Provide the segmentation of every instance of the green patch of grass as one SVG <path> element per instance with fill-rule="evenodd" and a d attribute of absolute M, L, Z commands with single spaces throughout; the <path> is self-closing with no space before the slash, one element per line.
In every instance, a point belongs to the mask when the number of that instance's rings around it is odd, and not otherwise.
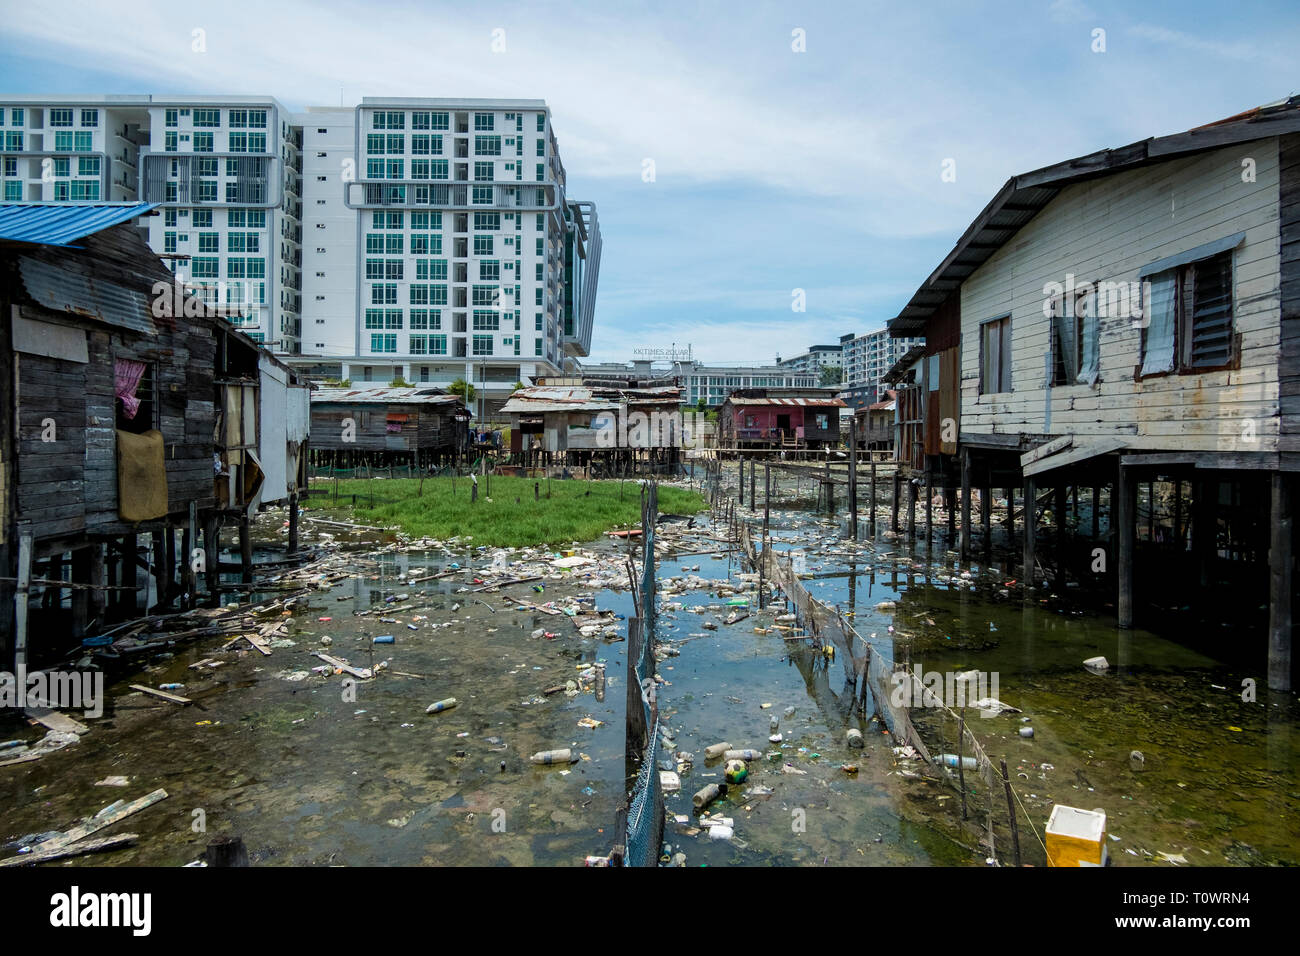
<path fill-rule="evenodd" d="M 486 497 L 487 480 L 480 475 L 478 500 L 472 504 L 470 478 L 434 478 L 418 479 L 355 479 L 338 482 L 338 502 L 334 500 L 335 483 L 322 480 L 316 486 L 329 491 L 330 495 L 310 498 L 311 506 L 351 517 L 360 524 L 398 526 L 408 535 L 441 539 L 470 535 L 477 546 L 520 547 L 594 540 L 609 530 L 640 522 L 640 489 L 639 482 L 552 480 L 548 486 L 546 480 L 492 476 L 490 502 Z M 659 489 L 660 512 L 692 515 L 708 508 L 704 498 L 696 492 L 662 485 Z M 540 486 L 540 500 L 534 500 L 534 483 Z M 350 505 L 353 494 L 357 495 L 357 506 Z"/>

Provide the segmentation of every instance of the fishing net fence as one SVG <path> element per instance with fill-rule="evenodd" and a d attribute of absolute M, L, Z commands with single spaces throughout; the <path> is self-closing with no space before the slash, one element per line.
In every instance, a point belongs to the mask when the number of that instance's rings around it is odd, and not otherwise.
<path fill-rule="evenodd" d="M 663 833 L 664 799 L 658 768 L 661 731 L 658 715 L 654 649 L 656 629 L 654 546 L 658 506 L 658 485 L 651 480 L 642 483 L 641 546 L 642 573 L 633 594 L 635 616 L 629 620 L 628 636 L 627 753 L 630 764 L 637 766 L 627 805 L 624 866 L 656 866 Z"/>
<path fill-rule="evenodd" d="M 913 779 L 924 778 L 952 788 L 960 801 L 953 814 L 957 827 L 977 845 L 970 850 L 984 853 L 988 859 L 1048 864 L 1045 847 L 1003 760 L 994 761 L 971 728 L 969 717 L 979 723 L 983 710 L 973 706 L 979 699 L 969 681 L 949 680 L 960 714 L 906 662 L 893 661 L 860 635 L 839 609 L 815 599 L 802 582 L 796 556 L 784 555 L 758 541 L 748 521 L 740 523 L 740 546 L 749 565 L 782 596 L 790 611 L 777 615 L 776 626 L 788 640 L 806 638 L 818 652 L 833 647 L 855 689 L 860 713 L 877 716 L 895 742 L 900 776 Z M 1022 826 L 1028 826 L 1033 839 L 1020 839 Z M 1018 771 L 1016 779 L 1028 780 L 1028 772 Z"/>

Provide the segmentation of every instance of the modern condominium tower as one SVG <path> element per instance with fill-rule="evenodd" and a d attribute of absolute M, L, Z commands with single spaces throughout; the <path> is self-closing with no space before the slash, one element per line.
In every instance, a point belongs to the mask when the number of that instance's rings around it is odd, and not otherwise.
<path fill-rule="evenodd" d="M 601 246 L 595 205 L 570 199 L 549 109 L 542 99 L 366 98 L 353 108 L 315 107 L 293 114 L 272 97 L 166 97 L 146 96 L 0 97 L 0 193 L 7 202 L 107 202 L 145 200 L 159 204 L 158 214 L 141 220 L 151 246 L 178 275 L 226 309 L 231 322 L 322 378 L 381 383 L 396 379 L 441 385 L 465 378 L 494 403 L 505 399 L 516 382 L 564 372 L 566 358 L 589 353 Z"/>
<path fill-rule="evenodd" d="M 515 383 L 563 371 L 565 357 L 589 354 L 601 239 L 593 205 L 567 199 L 565 171 L 544 100 L 367 99 L 353 109 L 311 109 L 304 115 L 305 301 L 304 355 L 317 356 L 316 373 L 354 381 L 405 380 L 441 384 L 463 377 L 494 399 L 505 399 Z"/>

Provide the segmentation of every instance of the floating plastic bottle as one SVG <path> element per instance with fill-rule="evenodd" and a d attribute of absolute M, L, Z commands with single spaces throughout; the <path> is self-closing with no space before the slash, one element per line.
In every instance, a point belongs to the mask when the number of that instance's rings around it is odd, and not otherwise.
<path fill-rule="evenodd" d="M 569 748 L 564 749 L 538 752 L 531 756 L 530 761 L 535 764 L 544 765 L 566 764 L 576 762 L 577 758 Z"/>
<path fill-rule="evenodd" d="M 449 698 L 435 702 L 425 709 L 427 714 L 438 713 L 456 707 L 458 702 L 455 698 Z"/>

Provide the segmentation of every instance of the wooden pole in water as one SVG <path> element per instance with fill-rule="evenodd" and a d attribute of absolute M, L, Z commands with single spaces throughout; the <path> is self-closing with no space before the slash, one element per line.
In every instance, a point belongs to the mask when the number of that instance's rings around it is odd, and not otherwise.
<path fill-rule="evenodd" d="M 1131 628 L 1133 623 L 1133 563 L 1136 529 L 1136 486 L 1133 480 L 1131 469 L 1120 465 L 1118 471 L 1118 479 L 1116 487 L 1116 499 L 1112 509 L 1118 532 L 1117 580 L 1118 584 L 1117 623 L 1120 628 Z"/>
<path fill-rule="evenodd" d="M 983 545 L 986 551 L 991 549 L 991 522 L 993 498 L 991 486 L 986 483 L 981 488 L 981 507 L 980 511 Z"/>
<path fill-rule="evenodd" d="M 1015 525 L 1014 520 L 1015 500 L 1014 487 L 1009 487 L 1005 489 L 1005 496 L 1007 500 L 1007 518 L 1006 522 L 1007 538 L 1007 543 L 1009 548 L 1014 548 Z"/>
<path fill-rule="evenodd" d="M 1063 478 L 1058 478 L 1054 493 L 1054 516 L 1056 577 L 1058 581 L 1063 581 L 1064 575 L 1065 546 L 1064 536 L 1066 521 L 1067 488 Z"/>
<path fill-rule="evenodd" d="M 770 474 L 770 464 L 765 463 L 765 494 L 763 528 L 763 535 L 765 543 L 769 532 L 770 516 L 771 479 Z"/>
<path fill-rule="evenodd" d="M 960 545 L 959 549 L 961 562 L 969 559 L 971 530 L 971 453 L 969 448 L 963 448 L 961 456 L 961 514 Z"/>
<path fill-rule="evenodd" d="M 289 494 L 288 505 L 288 536 L 287 553 L 292 555 L 297 552 L 299 544 L 299 508 L 297 491 Z M 420 493 L 422 494 L 423 474 L 420 480 Z"/>
<path fill-rule="evenodd" d="M 916 508 L 918 489 L 915 477 L 911 477 L 907 482 L 908 490 L 908 531 L 909 539 L 914 540 L 916 535 Z"/>
<path fill-rule="evenodd" d="M 183 590 L 186 595 L 184 609 L 188 610 L 196 607 L 197 576 L 194 566 L 193 553 L 196 548 L 198 539 L 197 502 L 191 501 L 188 507 L 187 522 L 182 541 L 181 573 Z"/>
<path fill-rule="evenodd" d="M 876 515 L 877 473 L 875 455 L 868 449 L 869 462 L 870 464 L 870 500 L 869 533 L 874 539 L 876 532 Z"/>
<path fill-rule="evenodd" d="M 209 604 L 215 608 L 220 603 L 219 580 L 219 540 L 220 526 L 219 517 L 210 514 L 204 524 L 204 561 L 205 585 Z"/>
<path fill-rule="evenodd" d="M 962 811 L 962 818 L 964 822 L 968 817 L 967 808 L 967 791 L 964 778 L 964 764 L 963 760 L 964 750 L 964 731 L 965 727 L 964 720 L 965 706 L 962 710 L 962 716 L 959 716 L 959 725 L 957 762 L 959 774 L 959 783 L 961 791 Z"/>
<path fill-rule="evenodd" d="M 157 607 L 165 606 L 168 587 L 168 581 L 166 565 L 166 547 L 163 530 L 155 530 L 151 535 L 153 569 Z M 171 529 L 168 527 L 168 536 Z"/>
<path fill-rule="evenodd" d="M 897 462 L 895 468 L 892 478 L 892 505 L 891 530 L 894 534 L 898 534 L 899 524 L 900 500 L 900 473 L 901 467 Z"/>
<path fill-rule="evenodd" d="M 1018 824 L 1009 779 L 1006 761 L 1003 758 L 1000 762 L 1005 794 L 1007 802 L 1010 821 L 1010 827 L 1013 841 L 1014 861 L 1017 868 L 1021 867 L 1021 857 L 1018 833 Z"/>
<path fill-rule="evenodd" d="M 241 512 L 239 524 L 239 539 L 241 558 L 242 584 L 252 583 L 253 577 L 253 552 L 251 540 L 249 516 L 246 512 Z"/>
<path fill-rule="evenodd" d="M 925 459 L 924 469 L 925 501 L 925 532 L 927 549 L 932 545 L 933 525 L 933 469 L 931 457 L 927 455 Z"/>
<path fill-rule="evenodd" d="M 1036 483 L 1032 477 L 1026 477 L 1024 485 L 1023 524 L 1024 528 L 1023 557 L 1023 578 L 1027 589 L 1032 587 L 1035 581 Z"/>
<path fill-rule="evenodd" d="M 1278 471 L 1272 473 L 1270 513 L 1271 535 L 1269 558 L 1270 572 L 1269 638 L 1268 653 L 1268 684 L 1270 689 L 1285 692 L 1291 691 L 1293 610 L 1294 600 L 1294 498 L 1290 475 Z"/>
<path fill-rule="evenodd" d="M 827 450 L 824 466 L 824 483 L 826 495 L 827 510 L 828 514 L 833 512 L 833 487 L 831 484 L 830 471 L 829 450 Z"/>
<path fill-rule="evenodd" d="M 857 437 L 856 416 L 850 419 L 849 487 L 848 492 L 848 504 L 850 515 L 850 529 L 852 537 L 856 542 L 858 534 L 857 497 Z"/>

